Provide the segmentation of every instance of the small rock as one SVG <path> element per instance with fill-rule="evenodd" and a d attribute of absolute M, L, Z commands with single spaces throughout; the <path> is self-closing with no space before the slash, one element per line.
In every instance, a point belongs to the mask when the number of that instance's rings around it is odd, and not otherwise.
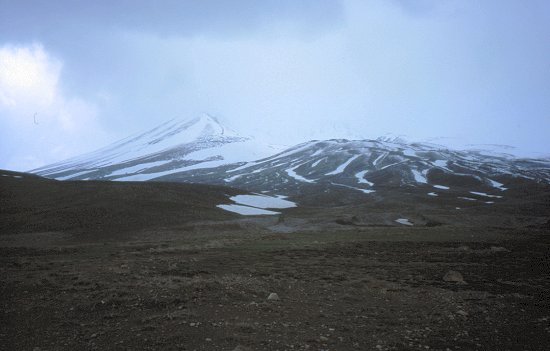
<path fill-rule="evenodd" d="M 96 338 L 97 336 L 97 334 L 95 333 L 90 336 L 92 338 Z"/>
<path fill-rule="evenodd" d="M 452 271 L 448 271 L 443 277 L 443 280 L 447 282 L 454 282 L 458 284 L 466 284 L 466 283 L 461 273 L 456 271 L 450 270 Z"/>
<path fill-rule="evenodd" d="M 210 338 L 205 338 L 206 343 L 207 342 L 211 342 L 213 340 Z"/>
<path fill-rule="evenodd" d="M 509 252 L 509 250 L 504 247 L 492 246 L 491 245 L 490 250 L 493 252 Z"/>
<path fill-rule="evenodd" d="M 459 251 L 469 251 L 470 249 L 470 247 L 465 245 L 461 246 L 460 246 L 456 249 Z"/>
<path fill-rule="evenodd" d="M 327 342 L 329 339 L 328 338 L 324 336 L 320 336 L 319 340 L 322 342 Z"/>
<path fill-rule="evenodd" d="M 458 310 L 456 313 L 460 315 L 465 317 L 469 315 L 466 311 L 462 310 Z"/>
<path fill-rule="evenodd" d="M 275 301 L 280 300 L 280 299 L 277 293 L 270 293 L 267 299 L 268 300 L 270 300 Z"/>

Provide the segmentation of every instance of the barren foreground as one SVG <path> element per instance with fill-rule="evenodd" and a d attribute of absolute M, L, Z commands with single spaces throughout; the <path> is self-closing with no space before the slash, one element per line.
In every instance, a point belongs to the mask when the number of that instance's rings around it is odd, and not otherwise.
<path fill-rule="evenodd" d="M 549 263 L 550 233 L 545 229 L 480 229 L 447 227 L 425 228 L 374 227 L 328 232 L 318 231 L 281 234 L 268 233 L 249 223 L 237 221 L 230 225 L 208 225 L 136 232 L 119 240 L 86 241 L 58 233 L 4 235 L 1 242 L 0 325 L 0 345 L 7 350 L 313 350 L 547 350 L 550 340 L 550 272 Z M 449 270 L 459 272 L 465 281 L 447 274 Z M 277 293 L 278 299 L 268 300 L 269 293 Z"/>
<path fill-rule="evenodd" d="M 331 195 L 335 200 L 348 200 L 348 204 L 317 207 L 300 206 L 284 210 L 280 216 L 243 217 L 217 208 L 217 204 L 228 203 L 228 196 L 243 192 L 237 189 L 194 184 L 91 182 L 58 182 L 26 174 L 5 171 L 0 180 L 0 350 L 434 350 L 547 350 L 550 343 L 550 263 L 549 188 L 540 186 L 508 192 L 500 205 L 472 204 L 459 211 L 444 198 L 436 203 L 398 191 L 358 201 L 344 192 Z M 396 223 L 395 218 L 412 218 L 414 227 Z"/>

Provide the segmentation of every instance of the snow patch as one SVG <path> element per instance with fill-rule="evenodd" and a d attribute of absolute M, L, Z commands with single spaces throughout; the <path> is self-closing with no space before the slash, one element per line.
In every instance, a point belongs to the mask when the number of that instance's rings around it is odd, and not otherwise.
<path fill-rule="evenodd" d="M 311 183 L 315 183 L 315 181 L 313 180 L 307 179 L 299 175 L 295 172 L 295 168 L 296 169 L 302 165 L 303 164 L 300 164 L 296 166 L 288 169 L 284 171 L 289 175 L 289 176 L 299 181 L 304 182 Z"/>
<path fill-rule="evenodd" d="M 200 160 L 193 160 L 198 162 L 192 165 L 180 168 L 154 173 L 142 173 L 114 179 L 112 180 L 119 181 L 145 181 L 149 180 L 163 176 L 172 174 L 182 172 L 198 169 L 208 168 L 212 168 L 220 166 L 227 164 L 227 160 L 214 160 L 210 161 Z"/>
<path fill-rule="evenodd" d="M 503 196 L 491 195 L 486 193 L 480 192 L 478 192 L 470 191 L 471 194 L 487 197 L 492 198 L 503 198 Z"/>
<path fill-rule="evenodd" d="M 248 162 L 238 167 L 227 171 L 227 173 L 229 173 L 245 169 L 253 166 L 256 165 L 262 162 L 256 162 L 252 161 L 254 162 Z"/>
<path fill-rule="evenodd" d="M 314 157 L 320 154 L 325 150 L 322 149 L 320 149 L 316 151 L 309 157 Z"/>
<path fill-rule="evenodd" d="M 434 192 L 427 193 L 429 194 L 427 195 L 432 196 L 437 197 L 438 195 L 438 194 Z"/>
<path fill-rule="evenodd" d="M 342 173 L 348 165 L 360 156 L 362 155 L 355 155 L 342 164 L 333 171 L 325 174 L 326 175 L 334 175 Z"/>
<path fill-rule="evenodd" d="M 375 192 L 375 190 L 363 189 L 350 186 L 342 184 L 336 183 L 331 182 L 331 184 L 338 186 L 349 188 L 351 189 L 360 191 L 366 194 L 367 194 Z"/>
<path fill-rule="evenodd" d="M 54 178 L 57 180 L 61 180 L 61 181 L 70 179 L 83 175 L 90 173 L 95 171 L 95 169 L 91 169 L 93 170 L 87 170 L 80 172 L 71 174 L 67 176 L 59 177 Z"/>
<path fill-rule="evenodd" d="M 406 160 L 398 162 L 388 165 L 384 166 L 385 167 L 380 168 L 380 170 L 383 170 L 390 167 L 404 163 L 408 162 L 410 160 Z"/>
<path fill-rule="evenodd" d="M 405 156 L 414 157 L 416 156 L 416 152 L 411 149 L 405 149 L 402 151 Z"/>
<path fill-rule="evenodd" d="M 146 181 L 159 177 L 170 174 L 179 172 L 181 170 L 179 169 L 174 169 L 176 170 L 163 171 L 165 172 L 152 173 L 144 174 L 146 173 L 132 175 L 113 179 L 115 181 Z"/>
<path fill-rule="evenodd" d="M 422 173 L 417 170 L 411 170 L 415 179 L 416 182 L 418 183 L 422 183 L 427 184 L 428 182 L 426 176 Z"/>
<path fill-rule="evenodd" d="M 264 209 L 269 208 L 273 209 L 274 208 L 280 209 L 281 208 L 287 208 L 296 207 L 296 203 L 288 200 L 285 200 L 279 197 L 275 197 L 263 195 L 237 195 L 230 198 L 233 201 L 238 204 L 250 206 Z"/>
<path fill-rule="evenodd" d="M 469 201 L 476 201 L 478 200 L 473 198 L 467 197 L 459 197 L 457 198 Z"/>
<path fill-rule="evenodd" d="M 233 204 L 226 205 L 222 204 L 223 205 L 217 205 L 217 207 L 227 211 L 233 212 L 238 214 L 250 216 L 251 215 L 276 215 L 281 213 L 279 212 L 271 211 L 257 208 L 253 207 L 239 205 Z"/>
<path fill-rule="evenodd" d="M 409 226 L 413 226 L 413 223 L 410 222 L 409 219 L 401 218 L 396 220 L 395 221 L 395 222 L 405 225 Z"/>
<path fill-rule="evenodd" d="M 444 190 L 448 190 L 451 188 L 446 186 L 440 185 L 433 185 L 433 187 L 439 189 Z"/>
<path fill-rule="evenodd" d="M 312 146 L 308 143 L 304 143 L 304 144 L 299 145 L 289 150 L 283 152 L 279 154 L 273 156 L 269 158 L 273 160 L 277 159 L 280 159 L 299 152 L 309 148 Z"/>
<path fill-rule="evenodd" d="M 325 159 L 327 158 L 325 157 L 323 158 L 322 158 L 314 162 L 311 166 L 312 168 L 317 166 L 319 163 Z"/>
<path fill-rule="evenodd" d="M 10 177 L 18 179 L 22 179 L 22 176 L 18 175 L 14 175 L 2 174 L 2 176 L 6 177 Z"/>
<path fill-rule="evenodd" d="M 503 191 L 507 190 L 507 188 L 504 188 L 502 183 L 500 183 L 496 181 L 489 179 L 488 179 L 491 184 L 491 186 L 500 190 Z"/>
<path fill-rule="evenodd" d="M 172 162 L 168 160 L 161 160 L 163 161 L 159 161 L 139 164 L 138 165 L 125 168 L 113 171 L 107 176 L 114 176 L 132 174 L 137 173 L 146 169 L 166 164 L 167 163 Z M 76 175 L 74 175 L 70 177 L 74 177 Z"/>
<path fill-rule="evenodd" d="M 243 215 L 274 215 L 281 213 L 265 209 L 269 208 L 278 208 L 276 209 L 296 207 L 296 203 L 288 200 L 283 200 L 287 196 L 279 195 L 275 197 L 258 194 L 253 195 L 238 195 L 230 197 L 230 199 L 237 204 L 225 204 L 217 205 L 217 207 L 222 209 Z"/>
<path fill-rule="evenodd" d="M 224 182 L 231 182 L 243 176 L 245 174 L 240 174 L 227 178 L 224 179 Z"/>
<path fill-rule="evenodd" d="M 388 153 L 383 153 L 377 157 L 373 162 L 373 165 L 376 166 L 380 160 L 384 158 L 387 154 Z"/>
<path fill-rule="evenodd" d="M 362 171 L 355 174 L 355 176 L 358 180 L 358 182 L 362 184 L 366 184 L 371 187 L 375 184 L 369 181 L 364 178 L 366 174 L 367 172 L 368 174 L 368 170 L 364 170 L 366 171 Z"/>
<path fill-rule="evenodd" d="M 259 173 L 263 171 L 267 170 L 267 168 L 262 168 L 255 170 L 250 173 L 252 174 Z"/>

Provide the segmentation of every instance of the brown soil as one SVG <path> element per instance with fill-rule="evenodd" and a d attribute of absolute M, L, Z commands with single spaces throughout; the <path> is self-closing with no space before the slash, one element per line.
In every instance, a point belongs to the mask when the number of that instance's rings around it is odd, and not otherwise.
<path fill-rule="evenodd" d="M 315 350 L 546 350 L 550 340 L 550 302 L 549 233 L 542 230 L 532 231 L 458 228 L 369 228 L 348 231 L 275 234 L 229 226 L 215 233 L 202 230 L 177 229 L 136 233 L 131 240 L 77 244 L 73 236 L 57 233 L 4 236 L 1 250 L 1 284 L 0 344 L 4 350 L 78 350 L 82 349 L 117 350 L 239 350 Z M 449 270 L 460 272 L 466 283 L 446 282 L 443 278 Z M 279 301 L 267 301 L 271 292 L 278 293 Z"/>

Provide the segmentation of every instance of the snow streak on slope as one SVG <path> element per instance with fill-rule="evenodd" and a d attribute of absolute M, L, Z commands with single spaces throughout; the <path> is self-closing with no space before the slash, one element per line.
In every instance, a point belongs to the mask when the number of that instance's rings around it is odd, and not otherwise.
<path fill-rule="evenodd" d="M 414 178 L 417 183 L 427 184 L 428 182 L 425 173 L 427 172 L 421 172 L 415 169 L 410 170 L 412 171 Z"/>
<path fill-rule="evenodd" d="M 313 180 L 307 179 L 302 176 L 298 175 L 295 171 L 298 167 L 302 166 L 302 164 L 299 165 L 292 168 L 287 169 L 286 172 L 289 176 L 299 181 L 304 182 L 311 183 L 315 183 L 315 181 Z"/>
<path fill-rule="evenodd" d="M 344 163 L 339 166 L 333 171 L 325 174 L 326 175 L 334 175 L 342 173 L 346 168 L 347 166 L 361 155 L 356 155 L 352 157 Z"/>
<path fill-rule="evenodd" d="M 369 171 L 367 170 L 363 171 L 362 171 L 355 174 L 355 176 L 360 184 L 366 184 L 372 187 L 375 184 L 369 181 L 364 178 L 365 176 Z"/>
<path fill-rule="evenodd" d="M 488 179 L 488 181 L 492 184 L 490 185 L 502 191 L 504 191 L 508 189 L 503 187 L 504 184 L 498 182 L 491 179 Z"/>
<path fill-rule="evenodd" d="M 380 160 L 381 160 L 386 156 L 388 155 L 385 153 L 383 153 L 377 157 L 373 162 L 373 165 L 376 166 Z"/>
<path fill-rule="evenodd" d="M 321 161 L 325 160 L 327 158 L 325 157 L 323 158 L 322 158 L 314 162 L 311 166 L 313 168 L 317 167 Z"/>
<path fill-rule="evenodd" d="M 361 189 L 362 188 L 353 187 L 348 185 L 336 183 L 332 182 L 331 184 L 338 186 L 347 188 L 360 191 L 366 194 L 367 194 L 375 192 L 375 190 Z"/>
<path fill-rule="evenodd" d="M 109 174 L 109 176 L 113 176 L 130 174 L 137 173 L 146 169 L 156 167 L 164 164 L 171 161 L 161 160 L 163 161 L 158 161 L 154 162 L 138 164 L 138 165 L 121 169 L 114 171 L 113 172 Z"/>
<path fill-rule="evenodd" d="M 503 196 L 493 195 L 488 194 L 483 192 L 480 192 L 470 191 L 471 194 L 487 197 L 494 198 L 503 198 Z"/>

